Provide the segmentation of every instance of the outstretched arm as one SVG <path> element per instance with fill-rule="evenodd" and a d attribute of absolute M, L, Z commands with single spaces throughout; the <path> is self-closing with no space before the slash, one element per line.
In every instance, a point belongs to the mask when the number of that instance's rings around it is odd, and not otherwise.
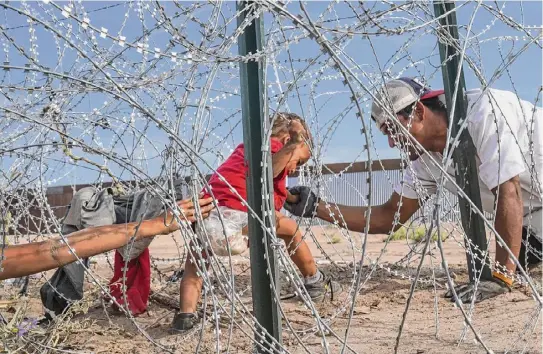
<path fill-rule="evenodd" d="M 399 223 L 405 223 L 420 207 L 419 200 L 402 197 L 394 191 L 389 200 L 385 203 L 381 205 L 371 207 L 370 221 L 368 233 L 373 234 L 385 234 L 389 232 L 393 229 L 398 229 L 401 225 L 394 225 L 394 219 L 395 215 L 399 210 Z M 339 204 L 329 204 L 327 208 L 324 202 L 320 202 L 317 208 L 317 216 L 325 221 L 332 222 L 336 220 L 339 222 L 339 226 L 357 232 L 363 232 L 366 225 L 366 218 L 369 207 L 337 205 Z"/>
<path fill-rule="evenodd" d="M 337 221 L 339 226 L 357 232 L 363 232 L 366 226 L 367 214 L 370 208 L 357 206 L 349 206 L 323 202 L 318 199 L 314 192 L 307 186 L 296 186 L 289 189 L 289 193 L 284 208 L 297 217 L 310 217 L 315 216 L 323 220 L 333 223 Z M 398 228 L 410 218 L 420 207 L 420 203 L 418 199 L 413 199 L 402 197 L 394 191 L 389 200 L 385 203 L 381 205 L 371 207 L 371 213 L 368 233 L 372 234 L 387 233 Z M 394 225 L 396 213 L 399 213 L 398 219 L 398 223 Z"/>
<path fill-rule="evenodd" d="M 167 226 L 164 221 L 164 215 L 138 223 L 137 222 L 88 228 L 73 233 L 66 237 L 68 244 L 75 252 L 79 258 L 86 258 L 121 247 L 128 243 L 133 235 L 137 240 L 163 234 L 168 234 L 180 228 L 170 214 L 166 219 L 170 222 Z M 70 252 L 68 245 L 60 238 L 53 238 L 46 241 L 6 247 L 4 251 L 5 258 L 2 263 L 3 269 L 0 273 L 0 280 L 24 276 L 47 270 L 57 268 L 77 260 L 76 256 Z M 187 220 L 191 222 L 195 220 L 193 204 L 189 199 L 178 204 L 184 211 Z M 202 217 L 206 218 L 209 212 L 213 207 L 212 198 L 200 200 Z"/>
<path fill-rule="evenodd" d="M 3 269 L 0 273 L 0 280 L 24 276 L 51 269 L 57 268 L 76 261 L 76 256 L 70 252 L 69 248 L 61 238 L 56 237 L 46 241 L 20 245 L 10 246 L 5 249 L 5 258 L 2 263 Z M 142 222 L 136 233 L 136 228 L 139 223 L 134 223 L 102 226 L 85 229 L 75 232 L 65 238 L 80 258 L 86 258 L 124 246 L 135 233 L 136 240 L 169 232 L 168 228 L 164 226 L 163 220 L 152 219 Z"/>

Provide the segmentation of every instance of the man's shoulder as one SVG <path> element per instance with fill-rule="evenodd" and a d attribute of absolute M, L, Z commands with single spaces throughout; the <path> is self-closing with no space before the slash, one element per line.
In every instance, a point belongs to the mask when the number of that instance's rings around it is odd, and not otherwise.
<path fill-rule="evenodd" d="M 515 93 L 510 91 L 497 89 L 493 88 L 485 88 L 487 89 L 479 88 L 469 89 L 465 93 L 469 101 L 477 101 L 481 97 L 485 96 L 489 98 L 494 96 L 507 97 L 516 97 Z"/>
<path fill-rule="evenodd" d="M 518 97 L 516 93 L 509 91 L 489 88 L 485 89 L 478 88 L 465 91 L 468 103 L 467 112 L 468 110 L 468 119 L 472 118 L 473 114 L 483 111 L 490 110 L 499 108 L 501 111 L 510 109 L 519 105 L 522 100 Z"/>
<path fill-rule="evenodd" d="M 484 90 L 480 88 L 472 89 L 466 91 L 467 102 L 468 104 L 467 110 L 469 115 L 470 111 L 472 112 L 480 110 L 485 108 L 491 104 L 490 98 L 500 94 L 499 90 L 489 89 Z"/>

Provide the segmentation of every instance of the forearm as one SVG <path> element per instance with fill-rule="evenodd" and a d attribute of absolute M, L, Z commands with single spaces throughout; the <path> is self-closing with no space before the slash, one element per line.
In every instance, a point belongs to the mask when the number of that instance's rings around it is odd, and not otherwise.
<path fill-rule="evenodd" d="M 70 251 L 68 247 L 61 238 L 55 238 L 43 242 L 12 246 L 5 249 L 5 258 L 2 264 L 3 269 L 0 273 L 0 280 L 24 276 L 43 271 L 56 268 L 74 262 L 77 258 Z M 80 230 L 66 237 L 68 243 L 74 250 L 79 258 L 86 258 L 124 246 L 135 233 L 137 239 L 145 238 L 168 232 L 166 227 L 155 219 L 143 221 L 136 233 L 137 223 L 102 226 Z"/>
<path fill-rule="evenodd" d="M 387 202 L 381 205 L 371 207 L 370 211 L 368 207 L 348 206 L 333 204 L 329 204 L 328 207 L 323 202 L 319 203 L 317 210 L 317 216 L 322 219 L 332 223 L 337 220 L 340 226 L 356 232 L 365 232 L 367 214 L 370 212 L 370 219 L 368 233 L 373 234 L 386 234 L 397 229 L 404 223 L 420 208 L 420 204 L 419 200 L 402 197 L 394 191 Z"/>
<path fill-rule="evenodd" d="M 499 186 L 498 196 L 498 200 L 495 218 L 495 229 L 509 248 L 515 257 L 519 256 L 522 239 L 523 206 L 520 187 L 517 177 L 506 182 Z M 514 272 L 516 268 L 514 262 L 510 260 L 509 253 L 497 243 L 496 248 L 496 260 L 501 266 L 505 265 L 509 271 Z"/>
<path fill-rule="evenodd" d="M 317 216 L 325 221 L 333 223 L 337 221 L 339 226 L 355 232 L 364 232 L 366 226 L 368 207 L 352 206 L 348 206 L 329 203 L 327 206 L 324 202 L 320 202 L 317 211 Z M 370 220 L 368 233 L 373 234 L 385 234 L 391 231 L 393 227 L 393 214 L 386 210 L 384 206 L 373 206 L 371 209 Z"/>

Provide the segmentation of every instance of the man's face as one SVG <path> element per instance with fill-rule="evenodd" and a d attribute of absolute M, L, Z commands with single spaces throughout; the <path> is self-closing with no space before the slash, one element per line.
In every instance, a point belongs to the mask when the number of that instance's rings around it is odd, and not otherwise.
<path fill-rule="evenodd" d="M 419 149 L 415 146 L 414 141 L 421 141 L 416 137 L 421 130 L 421 124 L 417 119 L 407 118 L 403 115 L 397 114 L 398 122 L 390 121 L 392 120 L 387 120 L 385 123 L 381 125 L 380 129 L 388 138 L 389 147 L 393 148 L 396 147 L 404 151 L 412 162 L 416 160 L 422 155 Z M 399 122 L 410 133 L 408 136 L 398 125 Z"/>

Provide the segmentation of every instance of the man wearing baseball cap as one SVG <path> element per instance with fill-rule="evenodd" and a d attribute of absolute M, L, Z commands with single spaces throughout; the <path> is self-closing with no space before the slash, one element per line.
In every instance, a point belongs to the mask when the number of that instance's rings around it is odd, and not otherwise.
<path fill-rule="evenodd" d="M 542 259 L 543 214 L 542 210 L 543 188 L 543 110 L 526 101 L 521 100 L 515 93 L 493 89 L 467 90 L 467 113 L 465 126 L 475 146 L 480 189 L 483 210 L 495 214 L 494 227 L 508 247 L 524 268 L 540 263 Z M 384 205 L 372 206 L 368 234 L 388 233 L 401 226 L 395 222 L 395 214 L 399 212 L 399 224 L 405 223 L 431 195 L 436 193 L 442 176 L 443 154 L 447 145 L 449 115 L 443 90 L 432 90 L 411 78 L 401 78 L 387 82 L 376 94 L 372 107 L 372 117 L 380 131 L 387 135 L 390 147 L 397 147 L 412 161 L 406 170 L 403 181 L 397 185 L 390 199 Z M 296 216 L 309 217 L 315 216 L 330 222 L 343 218 L 339 221 L 341 226 L 357 232 L 365 232 L 367 207 L 351 206 L 324 203 L 306 186 L 296 186 L 289 189 L 291 194 L 301 196 L 295 203 L 286 203 L 285 208 Z M 476 288 L 473 283 L 455 288 L 458 297 L 464 302 L 470 301 L 474 295 L 477 302 L 510 291 L 516 269 L 516 265 L 504 248 L 497 244 L 492 280 L 479 282 Z M 456 195 L 454 168 L 451 163 L 446 170 L 448 175 L 444 180 L 444 187 Z M 452 298 L 452 291 L 445 295 Z"/>

